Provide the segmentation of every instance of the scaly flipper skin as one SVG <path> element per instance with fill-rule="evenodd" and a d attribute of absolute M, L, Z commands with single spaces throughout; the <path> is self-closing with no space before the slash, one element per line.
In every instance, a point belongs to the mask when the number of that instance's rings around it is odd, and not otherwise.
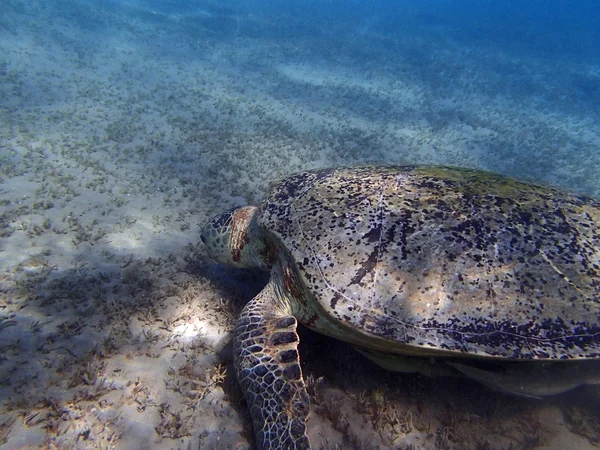
<path fill-rule="evenodd" d="M 306 450 L 311 448 L 306 431 L 306 422 L 309 412 L 309 399 L 302 376 L 297 348 L 299 340 L 296 330 L 297 320 L 285 312 L 277 298 L 277 290 L 270 281 L 263 291 L 245 306 L 237 322 L 233 342 L 234 362 L 238 380 L 245 395 L 251 413 L 258 449 Z"/>

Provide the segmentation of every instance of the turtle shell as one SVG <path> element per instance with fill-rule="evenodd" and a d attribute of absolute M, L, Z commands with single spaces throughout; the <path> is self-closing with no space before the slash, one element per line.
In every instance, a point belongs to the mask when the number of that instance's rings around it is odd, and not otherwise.
<path fill-rule="evenodd" d="M 297 174 L 274 185 L 261 205 L 259 223 L 270 240 L 287 254 L 295 273 L 294 287 L 284 283 L 289 296 L 305 304 L 303 322 L 318 329 L 319 320 L 334 324 L 339 338 L 369 347 L 401 352 L 525 360 L 581 359 L 600 358 L 600 201 L 591 198 L 480 171 L 438 166 L 384 166 L 310 171 Z"/>

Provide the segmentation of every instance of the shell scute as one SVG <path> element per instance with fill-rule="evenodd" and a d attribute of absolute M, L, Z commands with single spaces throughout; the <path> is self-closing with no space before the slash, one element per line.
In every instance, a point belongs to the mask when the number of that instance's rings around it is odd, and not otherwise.
<path fill-rule="evenodd" d="M 411 351 L 417 354 L 439 353 L 517 359 L 575 359 L 600 357 L 600 202 L 590 198 L 475 170 L 425 166 L 345 168 L 300 173 L 275 185 L 261 206 L 260 225 L 289 257 L 295 271 L 293 282 L 294 297 L 303 296 L 310 324 L 321 331 L 352 342 L 391 351 Z"/>

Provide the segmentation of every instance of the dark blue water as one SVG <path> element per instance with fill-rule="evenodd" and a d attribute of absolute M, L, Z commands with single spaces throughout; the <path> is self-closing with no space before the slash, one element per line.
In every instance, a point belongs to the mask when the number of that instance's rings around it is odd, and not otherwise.
<path fill-rule="evenodd" d="M 541 0 L 524 2 L 448 1 L 262 1 L 84 0 L 29 1 L 7 0 L 1 6 L 0 26 L 4 37 L 0 65 L 6 76 L 3 90 L 5 113 L 10 114 L 13 107 L 51 104 L 59 109 L 67 97 L 79 105 L 85 97 L 25 74 L 38 68 L 41 75 L 54 71 L 33 54 L 23 54 L 21 46 L 45 45 L 44 54 L 60 67 L 59 57 L 68 56 L 80 68 L 101 67 L 113 72 L 108 82 L 129 96 L 128 82 L 139 82 L 137 94 L 151 102 L 157 98 L 153 92 L 162 75 L 140 68 L 133 56 L 187 73 L 200 66 L 215 71 L 213 79 L 223 89 L 206 92 L 211 99 L 219 94 L 243 103 L 258 101 L 269 110 L 268 117 L 235 106 L 227 115 L 216 111 L 208 100 L 184 107 L 190 117 L 210 117 L 213 125 L 220 126 L 234 120 L 228 131 L 273 131 L 276 121 L 283 136 L 299 148 L 289 150 L 301 161 L 289 171 L 311 166 L 372 162 L 456 164 L 482 168 L 596 195 L 600 194 L 600 107 L 600 8 L 591 1 L 576 2 Z M 180 95 L 189 89 L 183 76 L 178 93 L 172 93 L 173 106 L 187 97 Z M 282 145 L 279 135 L 265 154 L 269 154 Z M 183 135 L 198 125 L 189 120 Z M 114 103 L 120 114 L 127 115 L 122 104 Z M 232 161 L 241 170 L 248 162 Z M 115 60 L 115 68 L 101 58 Z M 127 64 L 125 51 L 133 55 Z M 107 54 L 115 50 L 119 58 Z"/>
<path fill-rule="evenodd" d="M 270 0 L 259 1 L 87 0 L 0 0 L 0 445 L 9 448 L 113 448 L 118 436 L 118 448 L 250 448 L 249 416 L 231 375 L 205 392 L 194 382 L 230 365 L 234 315 L 266 282 L 258 275 L 226 271 L 209 262 L 198 231 L 210 215 L 237 205 L 258 203 L 271 181 L 304 169 L 369 163 L 445 164 L 484 169 L 600 197 L 600 7 L 596 1 Z M 303 367 L 312 377 L 319 415 L 310 426 L 323 448 L 421 448 L 403 438 L 409 424 L 427 449 L 590 448 L 599 442 L 598 388 L 583 389 L 541 402 L 505 396 L 467 381 L 390 374 L 351 354 L 350 347 L 306 332 Z"/>
<path fill-rule="evenodd" d="M 321 52 L 324 57 L 350 56 L 360 72 L 360 64 L 381 69 L 414 57 L 416 64 L 427 65 L 428 53 L 451 51 L 459 46 L 483 67 L 511 80 L 511 86 L 503 85 L 498 88 L 530 91 L 534 94 L 555 96 L 550 101 L 569 103 L 575 100 L 592 114 L 599 100 L 600 84 L 596 67 L 600 62 L 600 8 L 592 1 L 573 2 L 556 0 L 538 0 L 525 2 L 451 1 L 326 1 L 248 2 L 151 1 L 133 0 L 125 2 L 112 2 L 115 9 L 120 7 L 158 22 L 178 21 L 184 31 L 192 22 L 201 24 L 214 35 L 226 40 L 246 35 L 255 39 L 292 40 L 311 47 L 312 52 Z M 537 76 L 549 77 L 542 82 L 549 93 L 535 92 Z M 498 55 L 514 60 L 516 64 L 498 61 Z M 431 66 L 426 71 L 442 72 L 444 68 Z M 543 63 L 536 69 L 526 68 L 533 63 Z M 448 60 L 447 64 L 461 64 L 460 60 Z M 259 19 L 255 22 L 246 21 L 249 17 Z M 587 73 L 581 65 L 590 69 Z"/>

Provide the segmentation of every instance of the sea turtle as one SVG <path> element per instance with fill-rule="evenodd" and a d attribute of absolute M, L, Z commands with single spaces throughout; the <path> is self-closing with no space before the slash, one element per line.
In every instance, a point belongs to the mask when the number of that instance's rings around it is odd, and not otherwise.
<path fill-rule="evenodd" d="M 305 428 L 310 406 L 299 361 L 297 323 L 352 344 L 371 359 L 388 369 L 436 374 L 461 374 L 499 390 L 519 395 L 542 396 L 562 392 L 587 383 L 600 383 L 600 200 L 527 183 L 482 171 L 440 166 L 379 166 L 314 170 L 300 173 L 275 183 L 259 207 L 245 206 L 219 214 L 203 227 L 201 237 L 212 259 L 236 267 L 259 267 L 270 271 L 270 282 L 243 309 L 235 327 L 233 346 L 236 374 L 250 408 L 258 449 L 310 449 Z"/>

